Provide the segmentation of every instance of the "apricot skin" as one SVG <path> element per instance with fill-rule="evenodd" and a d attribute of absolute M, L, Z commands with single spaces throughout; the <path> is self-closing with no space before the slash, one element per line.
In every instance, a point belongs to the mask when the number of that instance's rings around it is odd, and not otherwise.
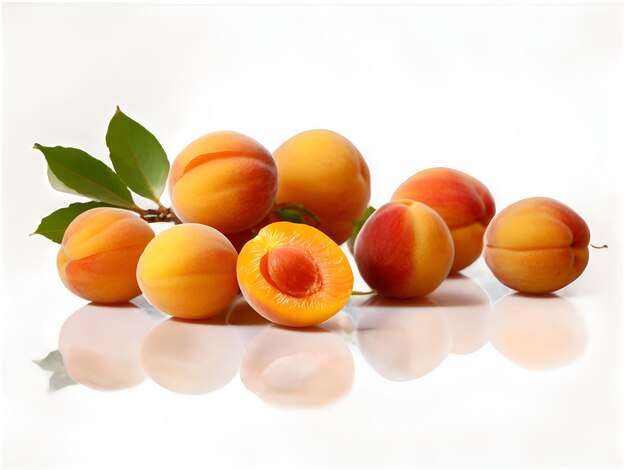
<path fill-rule="evenodd" d="M 424 204 L 409 200 L 401 200 L 382 205 L 364 224 L 355 242 L 354 257 L 361 275 L 368 285 L 384 296 L 400 298 L 420 297 L 429 294 L 448 276 L 454 255 L 454 247 L 451 235 L 444 221 L 435 211 Z"/>
<path fill-rule="evenodd" d="M 181 221 L 209 225 L 224 233 L 240 232 L 256 225 L 268 214 L 274 204 L 277 188 L 277 168 L 271 155 L 261 144 L 242 134 L 230 131 L 218 131 L 203 136 L 191 143 L 180 153 L 172 164 L 168 184 L 174 211 Z"/>
<path fill-rule="evenodd" d="M 567 206 L 553 199 L 542 197 L 534 197 L 519 201 L 509 206 L 499 213 L 489 225 L 485 234 L 485 261 L 497 279 L 507 286 L 518 291 L 528 293 L 546 293 L 555 291 L 564 287 L 580 276 L 588 263 L 589 228 L 582 218 Z"/>
<path fill-rule="evenodd" d="M 201 319 L 211 317 L 226 308 L 238 293 L 236 274 L 237 253 L 225 236 L 211 227 L 199 224 L 181 224 L 168 229 L 159 234 L 146 248 L 139 261 L 137 268 L 137 280 L 146 299 L 156 308 L 175 317 L 186 319 Z"/>
<path fill-rule="evenodd" d="M 302 204 L 320 219 L 319 225 L 306 216 L 307 223 L 314 226 L 334 240 L 339 245 L 350 238 L 353 228 L 352 222 L 361 218 L 367 207 L 370 197 L 370 176 L 368 167 L 360 152 L 348 139 L 333 131 L 318 129 L 303 132 L 287 140 L 273 153 L 279 173 L 277 204 Z"/>
<path fill-rule="evenodd" d="M 117 303 L 127 301 L 141 294 L 135 275 L 138 260 L 145 247 L 154 237 L 154 233 L 149 224 L 131 212 L 114 208 L 95 208 L 81 214 L 73 220 L 66 230 L 57 258 L 57 266 L 60 277 L 68 289 L 82 298 L 99 303 Z"/>
<path fill-rule="evenodd" d="M 392 196 L 392 200 L 403 199 L 407 198 L 424 203 L 436 211 L 448 225 L 454 242 L 455 250 L 455 257 L 450 273 L 458 272 L 473 263 L 481 255 L 483 238 L 486 227 L 495 214 L 495 204 L 492 196 L 487 188 L 481 182 L 469 175 L 457 170 L 446 168 L 431 168 L 417 173 L 405 181 Z"/>

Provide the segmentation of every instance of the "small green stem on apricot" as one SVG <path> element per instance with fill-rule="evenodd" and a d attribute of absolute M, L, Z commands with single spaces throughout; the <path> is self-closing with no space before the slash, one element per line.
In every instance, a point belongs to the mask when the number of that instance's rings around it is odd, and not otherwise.
<path fill-rule="evenodd" d="M 608 249 L 608 245 L 606 244 L 599 246 L 593 245 L 595 244 L 590 244 L 590 248 L 591 247 L 595 249 Z"/>
<path fill-rule="evenodd" d="M 368 295 L 375 294 L 378 292 L 374 290 L 369 290 L 371 291 L 353 291 L 352 290 L 351 295 L 355 296 L 364 295 Z"/>

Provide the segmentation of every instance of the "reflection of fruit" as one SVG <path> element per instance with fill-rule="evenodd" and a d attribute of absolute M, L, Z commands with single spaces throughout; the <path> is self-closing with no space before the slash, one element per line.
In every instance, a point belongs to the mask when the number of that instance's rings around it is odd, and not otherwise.
<path fill-rule="evenodd" d="M 450 277 L 437 288 L 428 298 L 437 306 L 439 312 L 447 318 L 450 328 L 452 341 L 451 352 L 457 354 L 468 354 L 478 350 L 487 343 L 486 321 L 490 308 L 488 296 L 479 285 L 470 278 L 458 274 Z"/>
<path fill-rule="evenodd" d="M 423 296 L 433 291 L 448 275 L 454 254 L 453 242 L 446 224 L 436 212 L 424 204 L 409 200 L 403 200 L 386 204 L 380 208 L 365 222 L 355 242 L 354 255 L 360 273 L 367 284 L 384 296 L 403 298 Z"/>
<path fill-rule="evenodd" d="M 97 390 L 116 390 L 132 387 L 144 381 L 146 376 L 139 360 L 140 343 L 153 324 L 149 316 L 142 310 L 131 304 L 123 304 L 113 307 L 88 304 L 71 315 L 62 326 L 59 336 L 59 347 L 67 373 L 77 382 Z"/>
<path fill-rule="evenodd" d="M 229 131 L 221 131 L 207 134 L 188 145 L 178 156 L 172 165 L 169 178 L 169 188 L 175 213 L 184 222 L 194 222 L 209 225 L 224 233 L 243 231 L 252 227 L 267 215 L 273 205 L 277 189 L 277 169 L 271 154 L 256 141 L 242 134 Z"/>
<path fill-rule="evenodd" d="M 273 322 L 288 326 L 310 326 L 326 320 L 339 311 L 347 302 L 351 294 L 353 283 L 353 277 L 349 262 L 339 246 L 317 229 L 306 225 L 287 222 L 277 222 L 264 227 L 257 236 L 246 244 L 241 251 L 237 263 L 237 275 L 242 293 L 251 306 L 262 315 Z"/>
<path fill-rule="evenodd" d="M 353 229 L 352 222 L 358 220 L 366 210 L 370 196 L 370 177 L 368 168 L 360 152 L 349 140 L 337 133 L 327 130 L 311 130 L 300 133 L 283 143 L 273 154 L 279 172 L 277 203 L 302 204 L 320 219 L 320 224 L 315 226 L 325 233 L 337 243 L 341 244 L 350 238 Z M 306 218 L 313 225 L 313 221 Z"/>
<path fill-rule="evenodd" d="M 168 229 L 159 234 L 146 248 L 139 261 L 137 268 L 137 279 L 144 295 L 151 304 L 165 313 L 181 318 L 194 319 L 206 318 L 216 314 L 228 306 L 238 293 L 236 274 L 236 264 L 237 254 L 231 243 L 217 230 L 201 224 L 181 224 Z"/>
<path fill-rule="evenodd" d="M 224 320 L 226 324 L 232 327 L 240 340 L 244 345 L 248 344 L 250 340 L 271 323 L 252 308 L 244 298 L 240 296 L 229 307 Z"/>
<path fill-rule="evenodd" d="M 330 403 L 345 395 L 350 390 L 354 375 L 354 366 L 352 356 L 346 344 L 335 334 L 316 328 L 295 331 L 289 329 L 274 327 L 268 327 L 252 340 L 245 352 L 241 366 L 241 379 L 245 386 L 263 400 L 277 406 L 318 406 Z"/>
<path fill-rule="evenodd" d="M 485 234 L 485 261 L 497 279 L 510 288 L 526 293 L 543 293 L 555 291 L 567 285 L 580 276 L 588 262 L 589 229 L 583 219 L 571 209 L 558 201 L 548 198 L 536 197 L 522 200 L 506 208 L 496 216 L 489 226 Z"/>
<path fill-rule="evenodd" d="M 516 364 L 531 370 L 544 370 L 563 366 L 573 362 L 581 356 L 587 345 L 587 331 L 584 321 L 573 305 L 564 298 L 554 295 L 535 297 L 515 294 L 504 297 L 497 302 L 489 316 L 488 329 L 489 340 L 496 349 Z"/>
<path fill-rule="evenodd" d="M 360 308 L 357 329 L 357 338 L 359 349 L 368 362 L 381 376 L 394 381 L 404 381 L 416 379 L 429 373 L 441 364 L 451 350 L 451 334 L 447 320 L 428 299 L 422 300 L 413 307 L 404 307 L 397 301 L 374 297 L 367 306 Z"/>
<path fill-rule="evenodd" d="M 57 259 L 58 271 L 63 282 L 67 288 L 80 297 L 99 303 L 114 303 L 127 301 L 140 294 L 135 274 L 138 260 L 147 243 L 154 238 L 154 233 L 148 223 L 129 211 L 112 208 L 94 208 L 83 213 L 74 219 L 66 229 Z"/>
<path fill-rule="evenodd" d="M 460 171 L 447 168 L 431 168 L 417 173 L 404 182 L 392 196 L 392 200 L 405 199 L 410 199 L 424 203 L 432 208 L 444 219 L 450 230 L 454 242 L 455 254 L 451 272 L 456 272 L 470 265 L 480 256 L 483 245 L 482 241 L 486 226 L 495 214 L 495 206 L 493 198 L 487 188 L 478 180 Z"/>
<path fill-rule="evenodd" d="M 237 372 L 242 351 L 239 341 L 233 329 L 223 324 L 218 324 L 212 321 L 192 322 L 176 319 L 168 319 L 153 328 L 146 336 L 141 347 L 141 361 L 148 376 L 157 383 L 167 389 L 178 393 L 191 394 L 199 394 L 208 393 L 218 389 L 230 382 Z"/>

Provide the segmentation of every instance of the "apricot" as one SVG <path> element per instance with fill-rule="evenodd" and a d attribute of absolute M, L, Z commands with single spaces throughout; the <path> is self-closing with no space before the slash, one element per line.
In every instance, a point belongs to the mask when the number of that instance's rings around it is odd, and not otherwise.
<path fill-rule="evenodd" d="M 326 320 L 339 311 L 347 302 L 352 292 L 353 274 L 347 257 L 335 242 L 316 228 L 307 225 L 288 222 L 276 222 L 261 229 L 258 235 L 247 243 L 241 250 L 237 263 L 237 275 L 242 294 L 253 308 L 268 320 L 284 325 L 299 327 L 315 325 Z"/>
<path fill-rule="evenodd" d="M 135 275 L 139 258 L 145 247 L 154 237 L 154 233 L 149 224 L 130 211 L 113 208 L 94 208 L 83 213 L 74 219 L 66 229 L 57 258 L 57 268 L 62 281 L 69 290 L 82 298 L 99 303 L 117 303 L 127 301 L 141 294 Z"/>
<path fill-rule="evenodd" d="M 364 281 L 379 293 L 387 297 L 407 298 L 424 296 L 436 289 L 448 275 L 454 256 L 454 246 L 450 232 L 442 218 L 432 209 L 424 204 L 409 199 L 384 204 L 365 222 L 355 242 L 354 255 L 357 266 Z"/>
<path fill-rule="evenodd" d="M 348 139 L 333 131 L 320 129 L 302 132 L 284 142 L 273 154 L 279 173 L 277 204 L 301 204 L 318 217 L 319 225 L 310 218 L 305 216 L 305 221 L 319 229 L 340 245 L 351 237 L 353 227 L 352 222 L 360 219 L 367 207 L 370 197 L 370 174 L 366 163 L 360 152 Z"/>
<path fill-rule="evenodd" d="M 392 196 L 392 201 L 407 198 L 424 203 L 436 211 L 448 225 L 454 242 L 455 254 L 452 266 L 451 273 L 458 272 L 473 263 L 481 255 L 483 244 L 483 237 L 486 227 L 495 214 L 495 204 L 492 196 L 484 184 L 469 175 L 457 170 L 446 168 L 431 168 L 417 173 L 402 183 Z"/>
<path fill-rule="evenodd" d="M 282 407 L 302 407 L 327 405 L 338 400 L 350 391 L 354 377 L 354 362 L 349 348 L 339 336 L 316 327 L 295 331 L 291 329 L 270 326 L 257 335 L 248 346 L 242 359 L 240 375 L 243 384 L 265 402 Z"/>
<path fill-rule="evenodd" d="M 497 279 L 505 285 L 520 292 L 533 293 L 547 293 L 563 288 L 579 277 L 587 265 L 590 236 L 589 229 L 583 219 L 570 208 L 556 200 L 544 197 L 534 197 L 519 201 L 509 206 L 499 213 L 489 225 L 485 234 L 485 246 L 484 257 L 487 264 Z"/>
<path fill-rule="evenodd" d="M 277 189 L 277 169 L 271 154 L 260 144 L 251 138 L 239 133 L 230 131 L 220 131 L 207 134 L 188 145 L 177 157 L 171 167 L 168 183 L 173 209 L 179 219 L 184 222 L 200 223 L 211 226 L 224 233 L 238 232 L 251 228 L 265 217 L 274 205 Z"/>
<path fill-rule="evenodd" d="M 117 306 L 102 306 L 91 304 L 85 305 L 66 319 L 59 333 L 59 348 L 67 373 L 77 382 L 93 389 L 104 391 L 126 389 L 142 383 L 147 378 L 139 360 L 139 353 L 141 342 L 154 323 L 147 313 L 130 303 Z"/>
<path fill-rule="evenodd" d="M 163 231 L 150 242 L 141 256 L 137 268 L 137 280 L 143 294 L 152 305 L 165 313 L 179 318 L 192 319 L 201 319 L 210 317 L 219 313 L 228 306 L 238 293 L 236 270 L 237 253 L 228 239 L 214 228 L 200 224 L 181 224 Z"/>

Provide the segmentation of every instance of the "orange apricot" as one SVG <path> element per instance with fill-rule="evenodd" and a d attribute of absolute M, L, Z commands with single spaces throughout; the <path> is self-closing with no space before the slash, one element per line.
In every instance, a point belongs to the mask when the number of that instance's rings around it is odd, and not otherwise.
<path fill-rule="evenodd" d="M 534 197 L 519 201 L 507 207 L 497 215 L 489 225 L 485 234 L 485 261 L 497 279 L 505 285 L 520 292 L 533 293 L 546 293 L 555 291 L 564 287 L 579 277 L 587 265 L 589 256 L 588 249 L 590 238 L 589 228 L 583 219 L 569 207 L 554 199 L 543 197 Z"/>
<path fill-rule="evenodd" d="M 238 293 L 236 274 L 237 253 L 226 237 L 212 227 L 200 224 L 181 224 L 168 229 L 159 234 L 146 248 L 139 261 L 137 268 L 137 280 L 146 299 L 156 308 L 175 317 L 186 319 L 201 319 L 210 317 L 219 313 L 228 306 Z"/>
<path fill-rule="evenodd" d="M 448 276 L 454 255 L 454 246 L 450 232 L 444 221 L 434 210 L 422 203 L 407 199 L 388 203 L 376 210 L 363 226 L 355 242 L 354 255 L 357 266 L 362 277 L 368 285 L 384 296 L 400 298 L 407 298 L 425 296 L 434 290 Z"/>
<path fill-rule="evenodd" d="M 353 285 L 353 275 L 347 257 L 335 242 L 314 227 L 288 222 L 275 222 L 261 229 L 257 236 L 244 245 L 239 255 L 237 263 L 237 274 L 241 292 L 252 307 L 263 316 L 269 320 L 282 325 L 299 327 L 315 325 L 326 320 L 339 311 L 347 302 L 351 294 Z"/>
<path fill-rule="evenodd" d="M 57 258 L 57 268 L 62 281 L 69 290 L 82 298 L 99 303 L 116 303 L 125 302 L 141 294 L 135 275 L 138 260 L 145 247 L 154 237 L 154 233 L 149 224 L 130 211 L 114 208 L 94 208 L 83 213 L 74 219 L 66 229 Z"/>
<path fill-rule="evenodd" d="M 340 245 L 351 237 L 353 227 L 352 222 L 361 218 L 367 207 L 370 197 L 370 175 L 366 162 L 357 148 L 345 137 L 329 130 L 309 130 L 296 135 L 285 142 L 273 153 L 279 173 L 277 203 L 285 205 L 299 204 L 304 206 L 319 218 L 319 225 L 305 215 L 305 221 L 319 229 Z"/>
<path fill-rule="evenodd" d="M 174 212 L 181 221 L 209 225 L 224 233 L 238 232 L 251 228 L 265 217 L 273 206 L 277 189 L 277 169 L 271 154 L 260 144 L 251 138 L 239 133 L 228 131 L 220 131 L 207 134 L 188 145 L 177 157 L 171 167 L 168 184 Z"/>
<path fill-rule="evenodd" d="M 410 199 L 424 203 L 436 211 L 448 225 L 454 242 L 455 254 L 451 272 L 458 272 L 473 263 L 480 255 L 482 251 L 482 240 L 486 227 L 495 214 L 495 204 L 492 196 L 484 184 L 467 174 L 457 170 L 446 168 L 431 168 L 417 173 L 402 183 L 392 196 L 392 200 Z"/>

